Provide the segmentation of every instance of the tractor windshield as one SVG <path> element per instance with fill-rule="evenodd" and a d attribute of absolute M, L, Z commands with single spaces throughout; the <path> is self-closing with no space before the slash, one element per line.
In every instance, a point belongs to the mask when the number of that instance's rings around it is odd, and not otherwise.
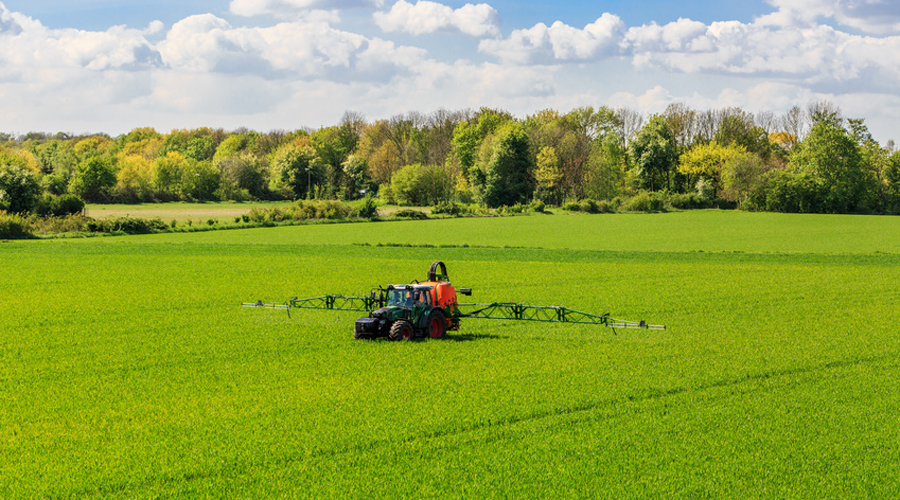
<path fill-rule="evenodd" d="M 387 302 L 388 306 L 392 306 L 411 307 L 413 299 L 412 294 L 412 290 L 402 289 L 394 289 L 389 291 Z"/>

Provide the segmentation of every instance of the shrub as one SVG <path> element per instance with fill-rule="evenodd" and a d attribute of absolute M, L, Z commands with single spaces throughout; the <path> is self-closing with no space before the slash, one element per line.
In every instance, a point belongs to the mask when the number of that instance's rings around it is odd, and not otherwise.
<path fill-rule="evenodd" d="M 606 200 L 599 200 L 597 208 L 598 213 L 613 213 L 617 211 L 620 201 L 617 197 L 616 199 L 610 201 Z"/>
<path fill-rule="evenodd" d="M 409 209 L 403 209 L 394 213 L 394 217 L 399 218 L 406 218 L 422 220 L 424 219 L 428 219 L 428 215 L 423 212 L 415 210 Z"/>
<path fill-rule="evenodd" d="M 5 206 L 11 213 L 24 213 L 30 211 L 39 199 L 42 190 L 35 174 L 28 169 L 12 165 L 1 165 L 0 170 L 0 206 Z"/>
<path fill-rule="evenodd" d="M 580 203 L 576 201 L 572 201 L 565 203 L 562 208 L 565 210 L 575 212 L 579 212 L 583 209 Z"/>
<path fill-rule="evenodd" d="M 542 213 L 546 210 L 546 206 L 544 202 L 539 200 L 534 200 L 529 206 L 529 210 L 535 212 Z"/>
<path fill-rule="evenodd" d="M 664 209 L 665 203 L 664 197 L 660 193 L 652 192 L 642 192 L 629 200 L 625 205 L 625 210 L 631 211 L 654 212 L 661 211 Z"/>
<path fill-rule="evenodd" d="M 588 213 L 594 214 L 599 212 L 599 208 L 598 204 L 595 200 L 589 199 L 580 201 L 581 210 Z"/>
<path fill-rule="evenodd" d="M 86 230 L 91 232 L 106 233 L 123 232 L 129 234 L 146 234 L 156 232 L 166 231 L 168 227 L 162 220 L 156 219 L 151 220 L 138 218 L 123 217 L 98 220 L 92 220 L 86 224 Z"/>
<path fill-rule="evenodd" d="M 669 203 L 673 208 L 686 210 L 689 209 L 699 209 L 712 207 L 711 200 L 707 199 L 696 193 L 686 193 L 684 194 L 677 194 L 670 196 Z"/>
<path fill-rule="evenodd" d="M 377 202 L 373 196 L 367 195 L 363 200 L 361 205 L 358 211 L 358 216 L 362 218 L 373 219 L 378 218 Z"/>
<path fill-rule="evenodd" d="M 82 213 L 85 207 L 84 201 L 79 197 L 73 194 L 65 194 L 54 198 L 51 203 L 51 211 L 53 215 L 58 216 L 76 215 Z"/>
<path fill-rule="evenodd" d="M 34 237 L 30 223 L 22 216 L 15 214 L 8 214 L 0 210 L 0 239 L 29 239 Z"/>
<path fill-rule="evenodd" d="M 432 214 L 443 214 L 450 215 L 456 217 L 466 214 L 469 211 L 466 207 L 453 202 L 442 201 L 435 205 L 432 210 Z"/>

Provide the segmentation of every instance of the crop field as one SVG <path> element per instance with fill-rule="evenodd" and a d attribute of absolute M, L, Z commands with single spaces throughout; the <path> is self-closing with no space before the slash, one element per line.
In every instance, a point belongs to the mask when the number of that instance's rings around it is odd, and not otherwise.
<path fill-rule="evenodd" d="M 895 498 L 900 480 L 900 217 L 812 216 L 702 211 L 643 215 L 563 215 L 339 224 L 86 239 L 0 242 L 0 498 L 813 498 Z M 353 341 L 354 312 L 282 311 L 240 308 L 241 301 L 275 301 L 333 293 L 360 295 L 379 285 L 423 279 L 433 260 L 444 260 L 454 285 L 474 288 L 474 302 L 511 301 L 557 306 L 668 325 L 667 331 L 614 331 L 597 326 L 470 319 L 445 339 L 413 342 Z"/>

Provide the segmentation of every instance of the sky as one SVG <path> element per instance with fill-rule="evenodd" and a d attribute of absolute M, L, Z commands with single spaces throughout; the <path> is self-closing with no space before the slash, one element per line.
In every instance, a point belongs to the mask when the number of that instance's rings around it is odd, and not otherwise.
<path fill-rule="evenodd" d="M 138 127 L 153 127 L 160 131 L 206 126 L 231 130 L 242 127 L 263 131 L 335 125 L 347 110 L 363 114 L 370 121 L 412 111 L 502 108 L 522 117 L 550 107 L 563 112 L 582 106 L 629 107 L 649 116 L 676 102 L 698 109 L 737 106 L 754 113 L 778 113 L 819 100 L 832 101 L 850 118 L 864 118 L 877 141 L 900 140 L 900 0 L 663 0 L 602 1 L 496 0 L 485 2 L 389 0 L 0 0 L 0 132 L 19 134 L 31 131 L 121 134 Z"/>

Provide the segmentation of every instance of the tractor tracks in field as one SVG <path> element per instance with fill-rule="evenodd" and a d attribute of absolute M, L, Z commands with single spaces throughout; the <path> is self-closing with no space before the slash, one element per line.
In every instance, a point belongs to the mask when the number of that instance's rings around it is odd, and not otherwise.
<path fill-rule="evenodd" d="M 732 388 L 741 390 L 719 395 L 708 395 L 707 399 L 720 399 L 771 389 L 763 385 L 752 386 L 765 381 L 777 381 L 790 377 L 811 375 L 863 365 L 895 361 L 884 365 L 885 369 L 900 368 L 900 352 L 877 355 L 854 357 L 799 367 L 775 369 L 687 386 L 681 386 L 664 389 L 649 389 L 625 395 L 564 407 L 490 419 L 465 425 L 431 430 L 400 438 L 384 438 L 328 447 L 317 448 L 262 461 L 232 463 L 201 472 L 193 471 L 146 479 L 140 482 L 128 481 L 51 497 L 60 498 L 104 496 L 142 490 L 154 486 L 190 482 L 212 478 L 246 474 L 261 467 L 285 467 L 295 463 L 325 461 L 341 456 L 360 456 L 379 450 L 388 450 L 451 438 L 493 429 L 509 430 L 518 425 L 561 417 L 577 417 L 576 423 L 592 420 L 612 419 L 628 414 L 645 413 L 653 408 L 640 408 L 635 405 L 693 394 L 709 394 L 717 390 Z M 463 440 L 468 443 L 482 443 L 504 438 L 504 431 L 495 436 L 474 436 Z M 455 446 L 460 443 L 437 443 L 435 447 Z M 587 417 L 591 413 L 607 409 L 604 415 Z"/>

